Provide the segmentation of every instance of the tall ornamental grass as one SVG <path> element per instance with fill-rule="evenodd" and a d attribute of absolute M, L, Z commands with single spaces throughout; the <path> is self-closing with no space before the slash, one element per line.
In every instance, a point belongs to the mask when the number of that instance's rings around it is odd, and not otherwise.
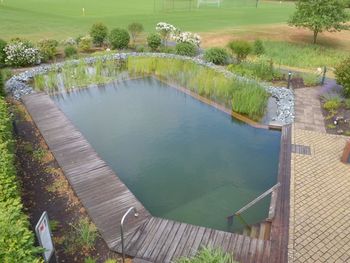
<path fill-rule="evenodd" d="M 255 83 L 240 80 L 226 77 L 222 74 L 212 69 L 194 63 L 190 61 L 166 58 L 142 57 L 129 57 L 127 67 L 130 75 L 154 75 L 162 80 L 182 86 L 200 95 L 224 105 L 232 107 L 233 111 L 243 114 L 256 121 L 260 120 L 265 111 L 269 95 L 262 87 Z"/>

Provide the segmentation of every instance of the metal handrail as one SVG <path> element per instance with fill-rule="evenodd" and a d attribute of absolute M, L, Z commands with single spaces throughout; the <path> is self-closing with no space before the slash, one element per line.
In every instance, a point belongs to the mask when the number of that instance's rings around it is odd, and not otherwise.
<path fill-rule="evenodd" d="M 243 207 L 233 214 L 227 217 L 228 219 L 232 219 L 235 216 L 239 215 L 249 208 L 251 207 L 264 198 L 275 191 L 280 185 L 280 183 L 278 183 L 263 193 L 253 200 Z"/>
<path fill-rule="evenodd" d="M 127 211 L 123 216 L 121 220 L 120 231 L 121 229 L 121 236 L 122 252 L 122 262 L 125 263 L 125 259 L 124 242 L 124 222 L 128 214 L 132 211 L 134 211 L 134 216 L 137 217 L 138 217 L 138 213 L 136 208 L 134 207 L 130 207 Z"/>

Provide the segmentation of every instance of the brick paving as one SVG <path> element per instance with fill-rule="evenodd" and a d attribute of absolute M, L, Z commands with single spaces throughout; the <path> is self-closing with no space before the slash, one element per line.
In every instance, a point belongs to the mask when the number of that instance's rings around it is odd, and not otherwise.
<path fill-rule="evenodd" d="M 300 125 L 295 124 L 293 128 L 292 139 L 293 144 L 303 145 L 311 147 L 311 155 L 305 155 L 296 153 L 292 153 L 291 167 L 291 184 L 290 215 L 288 257 L 288 263 L 327 262 L 350 262 L 350 165 L 346 165 L 340 162 L 341 155 L 346 143 L 346 137 L 299 129 Z"/>
<path fill-rule="evenodd" d="M 320 102 L 318 96 L 318 94 L 320 87 L 316 87 L 314 88 L 305 88 L 295 89 L 295 119 L 294 123 L 296 128 L 306 130 L 317 131 L 326 133 L 323 115 L 322 114 Z"/>

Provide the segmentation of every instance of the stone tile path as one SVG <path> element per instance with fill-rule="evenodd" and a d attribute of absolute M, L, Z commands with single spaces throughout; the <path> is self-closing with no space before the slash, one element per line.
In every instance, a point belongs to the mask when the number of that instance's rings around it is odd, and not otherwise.
<path fill-rule="evenodd" d="M 299 129 L 309 130 L 313 131 L 326 132 L 320 104 L 318 97 L 319 87 L 315 88 L 305 88 L 297 89 L 293 92 L 295 92 L 295 127 Z"/>
<path fill-rule="evenodd" d="M 289 239 L 288 252 L 288 262 L 293 263 L 322 262 L 350 262 L 350 165 L 346 165 L 340 162 L 341 155 L 347 138 L 343 136 L 338 136 L 317 132 L 298 129 L 301 126 L 297 124 L 293 126 L 292 141 L 293 144 L 303 145 L 311 147 L 311 155 L 307 155 L 292 153 L 292 157 L 290 213 Z M 319 125 L 315 125 L 311 128 L 315 128 Z"/>

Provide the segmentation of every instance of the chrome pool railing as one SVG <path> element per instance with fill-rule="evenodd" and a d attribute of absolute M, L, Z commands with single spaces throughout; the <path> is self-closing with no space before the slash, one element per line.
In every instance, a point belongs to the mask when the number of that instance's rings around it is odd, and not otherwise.
<path fill-rule="evenodd" d="M 122 262 L 125 263 L 125 259 L 124 236 L 124 222 L 126 218 L 131 211 L 134 211 L 134 217 L 138 217 L 138 213 L 136 208 L 134 207 L 130 207 L 123 216 L 121 220 L 120 229 L 121 233 L 121 237 L 122 253 Z"/>

